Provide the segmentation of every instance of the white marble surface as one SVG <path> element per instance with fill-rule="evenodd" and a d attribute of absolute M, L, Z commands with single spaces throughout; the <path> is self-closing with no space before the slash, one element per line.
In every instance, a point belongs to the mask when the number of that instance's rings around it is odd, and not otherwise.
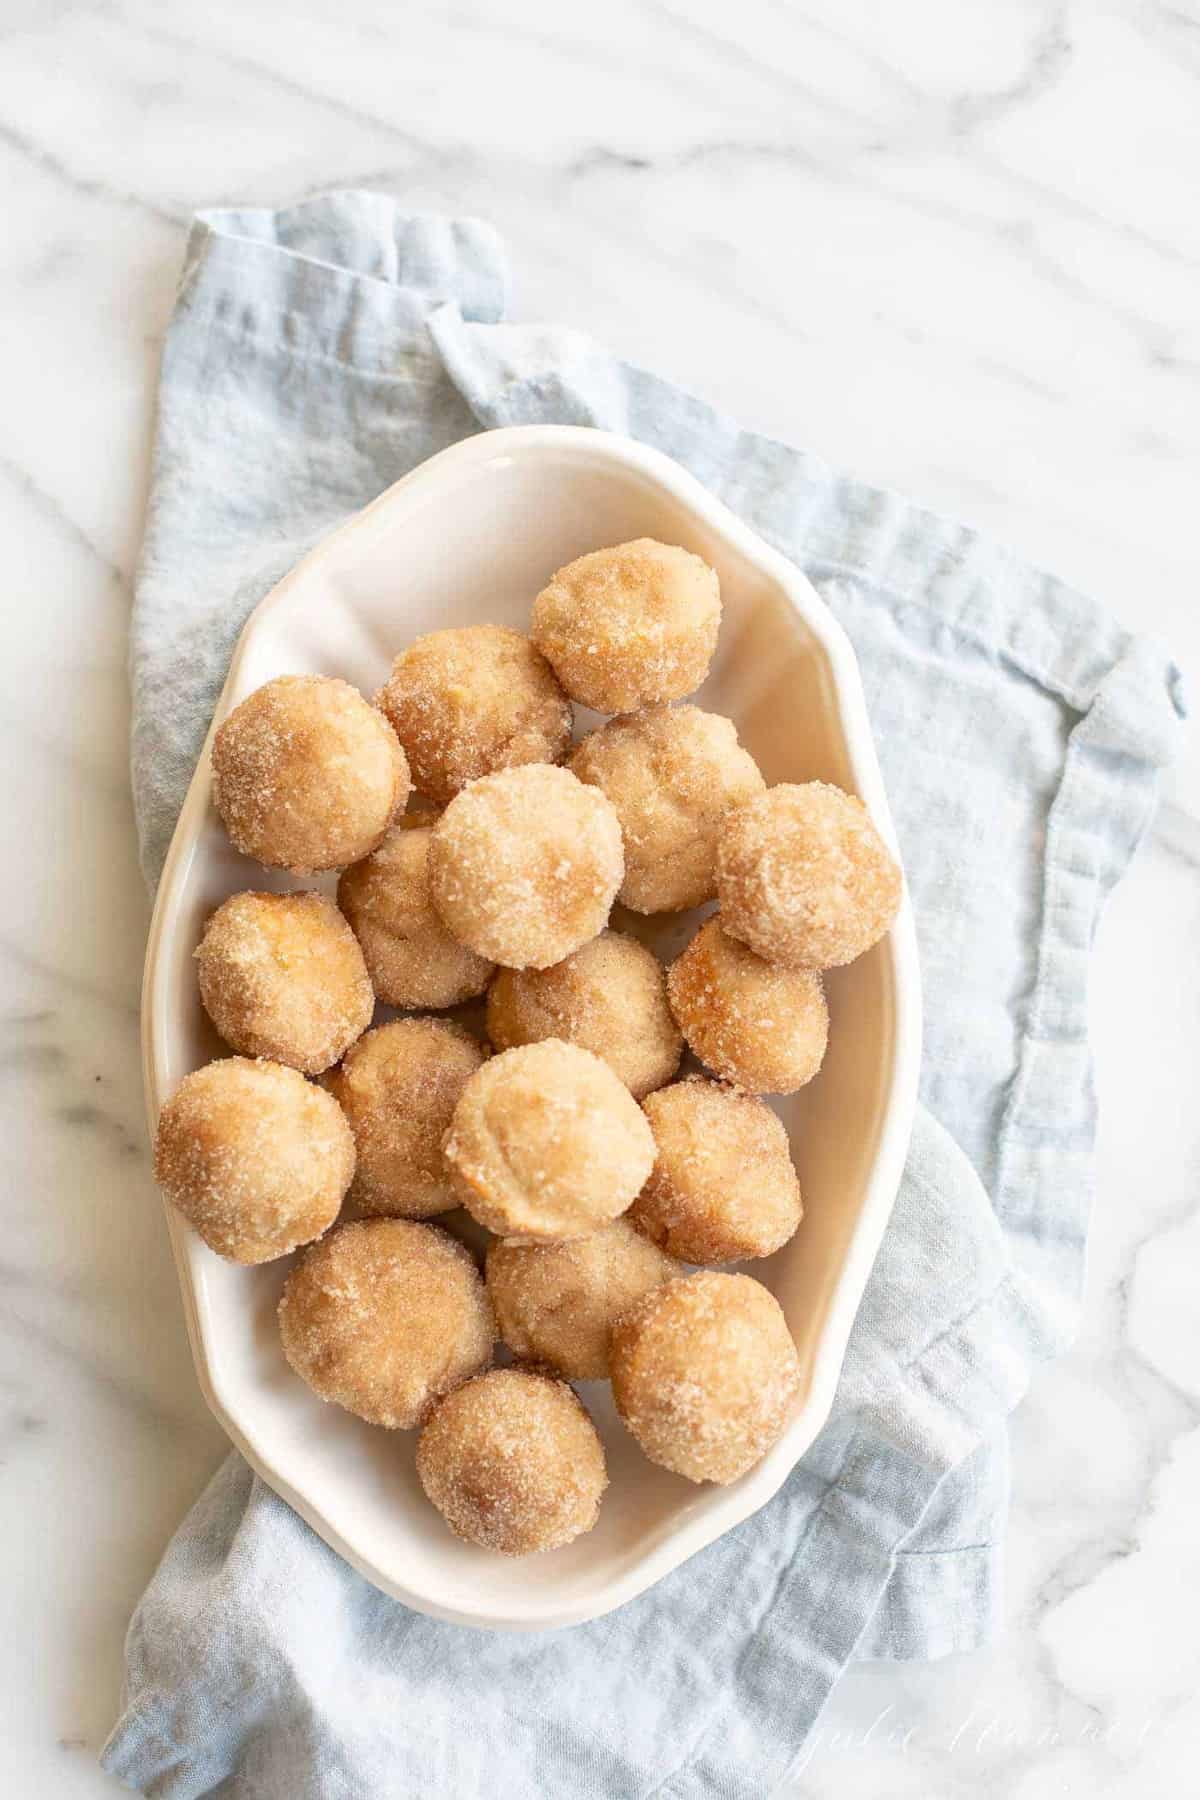
<path fill-rule="evenodd" d="M 0 1649 L 0 1758 L 6 1795 L 91 1798 L 118 1791 L 93 1761 L 117 1705 L 122 1629 L 167 1535 L 223 1451 L 193 1381 L 142 1120 L 135 1009 L 147 907 L 135 866 L 126 772 L 125 623 L 140 526 L 157 355 L 190 209 L 225 200 L 279 201 L 339 182 L 390 188 L 419 205 L 488 214 L 512 244 L 520 314 L 571 320 L 761 426 L 986 527 L 1171 642 L 1184 668 L 1200 671 L 1194 540 L 1200 436 L 1200 11 L 1193 0 L 916 0 L 886 8 L 865 0 L 627 0 L 588 9 L 536 0 L 466 0 L 455 8 L 309 0 L 299 4 L 5 0 L 0 7 L 0 374 L 0 524 L 10 560 L 0 610 L 0 697 L 5 735 L 0 961 L 6 1022 L 0 1103 L 8 1224 L 0 1260 L 0 1574 L 9 1626 Z M 1095 1031 L 1103 1112 L 1100 1202 L 1079 1348 L 1040 1378 L 1019 1416 L 1006 1637 L 991 1653 L 926 1667 L 858 1669 L 844 1681 L 790 1790 L 810 1800 L 1091 1794 L 1126 1800 L 1190 1792 L 1200 1726 L 1198 1177 L 1200 745 L 1194 742 L 1172 779 L 1159 822 L 1105 919 L 1095 963 Z"/>

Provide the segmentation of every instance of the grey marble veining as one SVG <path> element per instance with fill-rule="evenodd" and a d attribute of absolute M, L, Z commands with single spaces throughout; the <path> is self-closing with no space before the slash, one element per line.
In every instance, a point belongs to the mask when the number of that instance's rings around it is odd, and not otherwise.
<path fill-rule="evenodd" d="M 487 214 L 510 241 L 519 315 L 567 320 L 771 432 L 982 526 L 1168 640 L 1196 687 L 1200 657 L 1194 518 L 1200 446 L 1200 12 L 1158 0 L 982 0 L 979 5 L 626 0 L 591 10 L 528 0 L 383 8 L 367 0 L 277 5 L 11 1 L 0 18 L 0 158 L 7 225 L 0 246 L 0 528 L 10 549 L 0 621 L 0 722 L 9 755 L 0 794 L 0 1129 L 8 1226 L 0 1253 L 0 1574 L 23 1635 L 5 1650 L 0 1721 L 8 1792 L 85 1798 L 118 1791 L 93 1765 L 116 1704 L 123 1625 L 166 1537 L 224 1448 L 197 1392 L 147 1151 L 137 1040 L 137 992 L 148 911 L 135 863 L 126 777 L 125 613 L 140 535 L 155 367 L 191 209 L 224 201 L 275 202 L 339 183 L 389 187 L 418 205 Z M 1074 1352 L 1043 1373 L 1018 1417 L 1007 1636 L 987 1654 L 920 1667 L 852 1671 L 786 1786 L 804 1800 L 945 1800 L 1097 1793 L 1116 1800 L 1189 1792 L 1200 1724 L 1195 1505 L 1200 1483 L 1200 1124 L 1194 1078 L 1200 1062 L 1200 749 L 1190 744 L 1135 868 L 1110 905 L 1097 946 L 1092 1007 L 1103 1115 L 1099 1190 L 1084 1329 Z"/>

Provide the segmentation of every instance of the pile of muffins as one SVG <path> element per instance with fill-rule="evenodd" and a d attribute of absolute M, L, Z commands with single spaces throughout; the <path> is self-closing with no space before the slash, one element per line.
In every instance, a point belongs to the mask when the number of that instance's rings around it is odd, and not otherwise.
<path fill-rule="evenodd" d="M 761 1096 L 793 1092 L 818 1074 L 829 1031 L 821 971 L 854 960 L 884 935 L 900 903 L 901 875 L 859 801 L 823 782 L 769 787 L 728 720 L 680 702 L 705 679 L 722 612 L 716 573 L 690 551 L 644 539 L 585 555 L 557 573 L 534 602 L 530 636 L 489 624 L 435 631 L 403 650 L 373 704 L 341 679 L 285 675 L 256 690 L 223 721 L 212 746 L 213 801 L 235 847 L 250 859 L 297 876 L 339 870 L 336 901 L 321 892 L 237 892 L 211 915 L 196 953 L 201 1001 L 231 1054 L 189 1074 L 161 1111 L 155 1150 L 157 1180 L 215 1253 L 251 1265 L 303 1250 L 288 1272 L 278 1317 L 287 1361 L 318 1395 L 385 1429 L 418 1429 L 417 1470 L 427 1496 L 461 1538 L 509 1555 L 564 1545 L 595 1524 L 607 1478 L 602 1443 L 571 1382 L 609 1378 L 619 1416 L 649 1459 L 695 1482 L 731 1483 L 779 1438 L 801 1387 L 800 1361 L 780 1307 L 761 1281 L 721 1268 L 778 1251 L 801 1222 L 801 1197 L 783 1126 Z M 637 937 L 608 927 L 614 902 L 639 915 L 679 913 L 720 901 L 667 971 Z M 461 1208 L 489 1233 L 483 1272 L 455 1229 Z M 612 717 L 573 746 L 573 702 Z M 686 1048 L 703 1068 L 678 1076 Z M 515 1360 L 493 1367 L 498 1339 Z"/>

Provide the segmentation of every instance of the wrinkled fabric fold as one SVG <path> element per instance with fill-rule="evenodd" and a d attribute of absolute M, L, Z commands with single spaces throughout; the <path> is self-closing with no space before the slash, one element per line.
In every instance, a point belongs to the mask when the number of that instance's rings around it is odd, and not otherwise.
<path fill-rule="evenodd" d="M 1038 1363 L 1068 1342 L 1077 1314 L 1091 1193 L 1095 1108 L 1087 1043 L 1087 975 L 1096 918 L 1143 832 L 1184 711 L 1179 677 L 1159 645 L 1129 635 L 1097 606 L 963 526 L 829 469 L 818 457 L 755 435 L 573 331 L 503 322 L 508 273 L 497 237 L 481 224 L 412 215 L 384 195 L 328 194 L 287 209 L 202 213 L 192 232 L 163 361 L 152 495 L 132 625 L 133 780 L 146 878 L 154 883 L 239 630 L 253 605 L 325 530 L 458 437 L 503 424 L 561 422 L 629 432 L 672 455 L 809 576 L 855 642 L 919 925 L 927 1016 L 922 1101 L 901 1191 L 855 1327 L 831 1421 L 771 1504 L 636 1601 L 591 1625 L 533 1636 L 476 1633 L 420 1617 L 370 1588 L 232 1455 L 175 1537 L 130 1627 L 126 1705 L 105 1752 L 106 1767 L 148 1795 L 333 1797 L 564 1793 L 586 1796 L 763 1796 L 781 1783 L 849 1658 L 937 1656 L 983 1644 L 997 1628 L 1008 1481 L 1006 1421 Z"/>

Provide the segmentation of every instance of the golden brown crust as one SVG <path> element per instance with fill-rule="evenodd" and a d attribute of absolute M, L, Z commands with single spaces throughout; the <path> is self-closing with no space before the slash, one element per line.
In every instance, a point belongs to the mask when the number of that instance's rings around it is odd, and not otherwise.
<path fill-rule="evenodd" d="M 801 1385 L 801 1365 L 783 1313 L 771 1292 L 747 1275 L 701 1271 L 653 1290 L 613 1329 L 611 1351 L 611 1375 L 614 1399 L 622 1419 L 650 1459 L 694 1482 L 730 1483 L 753 1467 L 781 1436 Z"/>
<path fill-rule="evenodd" d="M 414 1017 L 383 1024 L 362 1037 L 327 1082 L 353 1130 L 358 1160 L 350 1197 L 358 1213 L 423 1220 L 458 1205 L 443 1158 L 442 1141 L 467 1081 L 484 1063 L 486 1051 L 461 1025 L 447 1020 Z"/>
<path fill-rule="evenodd" d="M 522 633 L 492 624 L 438 630 L 419 638 L 397 657 L 376 702 L 392 725 L 408 757 L 417 791 L 442 806 L 472 781 L 499 770 L 536 762 L 557 762 L 566 751 L 572 730 L 572 709 L 549 664 Z"/>
<path fill-rule="evenodd" d="M 568 1385 L 536 1371 L 508 1368 L 494 1370 L 464 1385 L 437 1406 L 422 1432 L 417 1446 L 417 1472 L 427 1495 L 456 1535 L 473 1544 L 514 1557 L 561 1547 L 595 1526 L 607 1477 L 603 1447 L 586 1410 Z"/>
<path fill-rule="evenodd" d="M 371 1219 L 342 1225 L 303 1255 L 289 1274 L 279 1306 L 279 1322 L 285 1355 L 294 1370 L 317 1394 L 373 1424 L 402 1429 L 418 1426 L 434 1401 L 488 1365 L 495 1339 L 494 1316 L 481 1279 L 466 1248 L 439 1228 L 396 1219 Z"/>
<path fill-rule="evenodd" d="M 316 892 L 287 894 L 247 891 L 230 896 L 210 917 L 195 955 L 201 999 L 217 1031 L 234 1050 L 246 1056 L 271 1058 L 309 1074 L 318 1074 L 336 1062 L 371 1023 L 375 997 L 362 952 L 344 917 L 331 900 Z"/>
<path fill-rule="evenodd" d="M 348 682 L 327 677 L 283 676 L 263 684 L 234 709 L 216 732 L 212 748 L 213 801 L 237 850 L 267 865 L 302 875 L 348 866 L 371 852 L 407 801 L 412 786 L 404 753 L 388 722 Z"/>
<path fill-rule="evenodd" d="M 714 1073 L 751 1093 L 787 1093 L 797 1090 L 818 1074 L 828 1038 L 828 1013 L 820 976 L 812 971 L 788 969 L 768 963 L 722 931 L 718 916 L 707 920 L 668 972 L 668 998 L 689 1047 Z"/>
<path fill-rule="evenodd" d="M 638 1100 L 673 1077 L 681 1057 L 684 1043 L 666 1000 L 665 971 L 652 952 L 632 938 L 608 929 L 547 970 L 500 969 L 487 995 L 488 1038 L 497 1049 L 507 1049 L 555 1036 L 601 1056 Z"/>
<path fill-rule="evenodd" d="M 160 1113 L 155 1141 L 155 1175 L 159 1185 L 214 1251 L 231 1260 L 250 1265 L 274 1259 L 320 1236 L 335 1220 L 354 1170 L 354 1140 L 335 1099 L 294 1070 L 277 1063 L 233 1057 L 213 1062 L 185 1077 Z"/>
<path fill-rule="evenodd" d="M 724 929 L 767 960 L 793 967 L 827 968 L 847 964 L 873 946 L 887 931 L 900 907 L 902 875 L 859 799 L 823 782 L 804 784 L 782 784 L 728 813 L 718 838 L 717 875 Z"/>
<path fill-rule="evenodd" d="M 583 555 L 556 573 L 534 602 L 531 636 L 572 698 L 601 712 L 618 713 L 685 696 L 703 682 L 716 645 L 722 611 L 716 572 L 688 550 L 643 538 Z"/>
<path fill-rule="evenodd" d="M 728 810 L 763 792 L 764 781 L 751 755 L 740 745 L 732 721 L 690 705 L 660 706 L 619 717 L 582 739 L 567 764 L 581 780 L 602 790 L 612 803 L 621 823 L 626 870 L 619 897 L 631 910 L 648 914 L 677 911 L 703 904 L 716 893 L 715 864 L 717 833 Z"/>
<path fill-rule="evenodd" d="M 771 1255 L 792 1237 L 802 1218 L 800 1190 L 782 1122 L 760 1098 L 705 1077 L 692 1076 L 649 1095 L 643 1106 L 657 1142 L 655 1167 L 628 1215 L 629 1222 L 671 1255 L 691 1263 L 724 1263 Z"/>

